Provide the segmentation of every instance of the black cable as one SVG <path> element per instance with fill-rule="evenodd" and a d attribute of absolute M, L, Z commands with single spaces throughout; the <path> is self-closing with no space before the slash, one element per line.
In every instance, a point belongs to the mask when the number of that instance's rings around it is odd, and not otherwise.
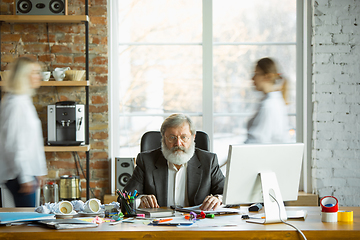
<path fill-rule="evenodd" d="M 84 171 L 82 167 L 80 162 L 80 158 L 77 152 L 75 152 L 76 157 L 77 155 L 77 160 L 81 170 L 84 178 L 87 179 L 84 173 Z M 95 195 L 92 189 L 90 187 L 90 190 L 92 194 L 93 197 L 95 197 Z M 87 174 L 89 174 L 88 172 Z"/>
<path fill-rule="evenodd" d="M 49 49 L 50 65 L 51 66 L 50 70 L 52 73 L 53 69 L 52 60 L 51 53 L 51 49 L 49 37 L 49 27 L 47 22 L 46 24 L 47 36 L 47 40 Z"/>
<path fill-rule="evenodd" d="M 48 45 L 49 49 L 50 67 L 50 69 L 49 69 L 52 75 L 52 73 L 53 69 L 54 71 L 53 67 L 51 53 L 51 47 L 49 37 L 49 26 L 47 22 L 46 24 L 47 40 Z M 56 95 L 58 103 L 60 100 L 59 94 L 57 89 L 55 86 Z"/>
<path fill-rule="evenodd" d="M 55 87 L 56 96 L 57 98 L 57 102 L 60 102 L 60 99 L 57 87 Z"/>
<path fill-rule="evenodd" d="M 294 225 L 286 222 L 281 218 L 281 211 L 280 206 L 277 200 L 273 195 L 269 193 L 270 197 L 272 197 L 275 202 L 277 203 L 279 211 L 279 217 L 280 221 L 287 225 L 291 226 L 292 227 L 298 231 L 300 233 L 304 240 L 308 240 L 307 239 L 301 230 Z"/>
<path fill-rule="evenodd" d="M 72 152 L 74 158 L 75 166 L 77 171 L 77 175 L 80 177 L 79 167 L 78 164 L 75 154 L 75 152 Z"/>
<path fill-rule="evenodd" d="M 78 164 L 80 167 L 81 171 L 84 178 L 87 179 L 84 172 L 83 168 L 80 161 L 80 158 L 77 152 L 73 152 L 73 154 L 75 161 L 76 167 L 80 178 L 80 176 L 78 168 Z M 92 194 L 93 197 L 95 197 L 95 195 L 92 189 L 90 187 L 90 190 Z M 76 161 L 78 162 L 76 165 Z M 87 174 L 89 174 L 88 172 Z"/>

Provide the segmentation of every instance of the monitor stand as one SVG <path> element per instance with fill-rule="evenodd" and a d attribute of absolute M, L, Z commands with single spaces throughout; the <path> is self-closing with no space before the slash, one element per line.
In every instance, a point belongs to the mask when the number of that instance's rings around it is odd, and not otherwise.
<path fill-rule="evenodd" d="M 287 216 L 283 200 L 281 194 L 275 172 L 260 172 L 260 174 L 262 189 L 264 203 L 265 219 L 250 219 L 246 222 L 266 224 L 273 223 L 278 223 L 282 222 L 281 220 L 286 221 L 287 220 Z M 271 194 L 278 202 L 278 203 L 269 195 Z M 282 218 L 280 219 L 280 214 Z"/>

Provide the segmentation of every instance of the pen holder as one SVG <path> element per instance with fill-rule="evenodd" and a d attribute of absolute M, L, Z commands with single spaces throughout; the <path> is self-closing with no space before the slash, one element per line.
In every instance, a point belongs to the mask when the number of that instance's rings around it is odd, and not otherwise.
<path fill-rule="evenodd" d="M 124 215 L 124 216 L 136 214 L 136 206 L 135 199 L 127 199 L 118 197 L 118 201 L 120 204 L 121 211 Z"/>

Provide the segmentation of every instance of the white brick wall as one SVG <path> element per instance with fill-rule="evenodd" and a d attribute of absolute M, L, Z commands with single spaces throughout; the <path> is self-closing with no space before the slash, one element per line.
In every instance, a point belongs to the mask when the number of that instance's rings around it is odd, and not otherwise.
<path fill-rule="evenodd" d="M 313 90 L 313 102 L 314 106 L 313 123 L 314 127 L 313 138 L 313 160 L 312 169 L 314 188 L 320 197 L 331 195 L 338 198 L 340 206 L 360 206 L 360 0 L 313 0 L 313 34 L 312 38 Z"/>

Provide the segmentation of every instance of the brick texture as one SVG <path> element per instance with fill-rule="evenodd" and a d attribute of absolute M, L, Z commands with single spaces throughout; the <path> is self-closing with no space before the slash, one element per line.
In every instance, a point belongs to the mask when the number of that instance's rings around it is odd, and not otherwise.
<path fill-rule="evenodd" d="M 314 106 L 313 123 L 314 127 L 313 138 L 313 176 L 314 188 L 320 197 L 331 195 L 337 197 L 341 206 L 360 206 L 359 198 L 360 194 L 360 166 L 359 162 L 360 150 L 360 126 L 358 122 L 360 118 L 360 73 L 359 69 L 360 51 L 360 28 L 359 24 L 360 6 L 360 1 L 354 0 L 341 1 L 333 0 L 313 1 L 313 35 L 312 39 L 313 73 L 313 102 Z"/>
<path fill-rule="evenodd" d="M 102 200 L 104 194 L 109 193 L 109 175 L 108 142 L 108 94 L 107 87 L 108 83 L 107 22 L 107 1 L 89 0 L 89 49 L 90 111 L 89 115 L 90 129 L 90 145 L 95 147 L 90 149 L 90 186 L 94 196 L 90 192 L 90 197 L 95 197 Z M 6 69 L 9 63 L 20 56 L 26 56 L 36 59 L 44 64 L 44 69 L 51 71 L 57 67 L 71 67 L 71 69 L 85 69 L 85 24 L 55 24 L 36 23 L 32 24 L 10 23 L 2 23 L 1 28 L 1 70 Z M 47 135 L 47 105 L 60 101 L 70 100 L 85 104 L 85 89 L 81 87 L 41 87 L 34 98 L 35 105 L 42 123 L 44 139 Z M 59 152 L 55 153 L 46 153 L 48 170 L 55 170 L 59 172 L 59 176 L 68 174 L 78 175 L 73 154 L 66 152 Z M 81 15 L 85 14 L 84 0 L 68 0 L 68 15 Z M 1 5 L 1 15 L 13 15 L 14 0 L 2 0 Z M 80 170 L 83 201 L 86 196 L 86 181 Z M 86 156 L 85 152 L 78 152 L 83 170 L 86 171 Z"/>

